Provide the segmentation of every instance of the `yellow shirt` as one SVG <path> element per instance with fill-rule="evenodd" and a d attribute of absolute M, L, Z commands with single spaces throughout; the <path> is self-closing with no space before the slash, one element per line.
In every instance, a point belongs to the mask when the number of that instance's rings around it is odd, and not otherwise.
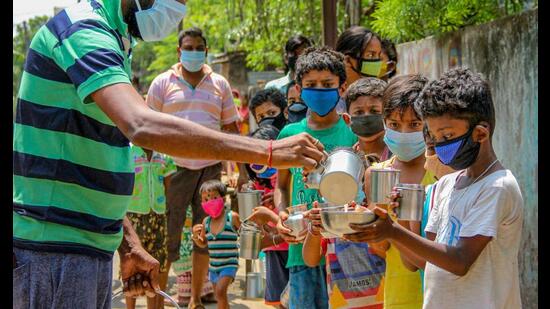
<path fill-rule="evenodd" d="M 406 268 L 401 260 L 400 253 L 393 245 L 389 249 L 386 253 L 386 270 L 384 278 L 384 309 L 418 309 L 422 308 L 423 302 L 423 296 L 422 285 L 419 271 L 412 272 Z M 435 177 L 427 170 L 420 184 L 426 185 L 436 182 Z M 385 161 L 372 166 L 376 168 L 384 168 L 392 165 L 396 157 L 395 156 Z M 393 221 L 396 218 L 392 217 Z"/>

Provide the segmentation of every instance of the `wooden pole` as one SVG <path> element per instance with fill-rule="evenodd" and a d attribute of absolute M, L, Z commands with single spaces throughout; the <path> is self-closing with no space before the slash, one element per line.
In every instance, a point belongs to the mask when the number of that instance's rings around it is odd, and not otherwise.
<path fill-rule="evenodd" d="M 336 8 L 337 0 L 322 0 L 322 22 L 323 44 L 331 47 L 335 49 L 337 37 L 337 27 Z"/>

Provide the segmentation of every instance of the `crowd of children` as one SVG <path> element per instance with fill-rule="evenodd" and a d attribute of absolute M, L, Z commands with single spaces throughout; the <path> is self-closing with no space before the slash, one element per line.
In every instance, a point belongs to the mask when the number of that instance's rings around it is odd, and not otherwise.
<path fill-rule="evenodd" d="M 251 99 L 245 114 L 255 119 L 259 128 L 247 134 L 256 139 L 275 140 L 307 132 L 323 145 L 327 153 L 344 146 L 365 154 L 371 166 L 365 173 L 362 187 L 351 207 L 366 207 L 378 215 L 377 221 L 367 225 L 350 225 L 357 232 L 334 238 L 324 237 L 319 210 L 324 201 L 318 190 L 307 188 L 301 168 L 277 169 L 265 165 L 243 164 L 249 182 L 236 190 L 250 189 L 263 190 L 262 202 L 249 218 L 242 218 L 225 206 L 226 186 L 219 180 L 205 181 L 199 189 L 203 209 L 208 216 L 199 224 L 187 226 L 182 235 L 180 260 L 172 264 L 178 276 L 178 298 L 181 303 L 189 302 L 190 255 L 193 245 L 208 249 L 210 264 L 202 295 L 211 300 L 213 292 L 219 308 L 230 308 L 226 291 L 235 278 L 239 263 L 238 232 L 242 220 L 250 219 L 263 227 L 262 247 L 266 255 L 266 277 L 265 304 L 281 308 L 520 308 L 518 265 L 518 254 L 523 214 L 523 201 L 516 179 L 497 159 L 492 146 L 492 135 L 496 124 L 494 107 L 488 82 L 467 68 L 453 68 L 432 82 L 420 74 L 396 75 L 397 57 L 394 45 L 364 27 L 351 27 L 340 36 L 335 50 L 325 47 L 311 47 L 308 41 L 294 48 L 301 55 L 292 61 L 292 74 L 275 86 L 260 90 Z M 166 288 L 166 221 L 164 192 L 175 169 L 169 157 L 133 146 L 136 176 L 134 199 L 129 216 L 146 249 L 161 262 L 161 288 Z M 392 204 L 375 204 L 370 197 L 371 170 L 379 167 L 390 167 L 400 170 L 400 182 L 425 185 L 426 195 L 422 221 L 398 221 L 394 209 L 399 206 L 397 192 L 392 195 Z M 289 208 L 306 204 L 309 225 L 300 237 L 293 236 L 286 224 Z M 127 299 L 128 308 L 133 307 L 134 300 Z M 288 303 L 283 300 L 288 292 Z"/>

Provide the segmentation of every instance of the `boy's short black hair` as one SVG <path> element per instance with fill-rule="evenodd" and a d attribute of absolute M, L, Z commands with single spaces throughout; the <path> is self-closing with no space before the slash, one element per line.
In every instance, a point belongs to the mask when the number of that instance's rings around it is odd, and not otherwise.
<path fill-rule="evenodd" d="M 300 35 L 295 35 L 288 39 L 288 40 L 285 45 L 285 52 L 288 53 L 295 53 L 298 48 L 302 46 L 309 47 L 313 45 L 313 44 L 312 40 L 307 37 L 303 35 L 299 34 Z"/>
<path fill-rule="evenodd" d="M 224 183 L 219 180 L 213 179 L 215 180 L 209 180 L 204 182 L 201 186 L 199 190 L 200 195 L 201 194 L 206 191 L 215 190 L 219 192 L 220 196 L 224 197 L 227 193 L 227 189 Z"/>
<path fill-rule="evenodd" d="M 495 127 L 495 112 L 490 87 L 488 83 L 481 74 L 475 73 L 468 68 L 462 68 L 454 68 L 444 73 L 440 78 L 429 83 L 422 92 L 415 104 L 416 111 L 422 118 L 437 117 L 444 115 L 448 115 L 455 118 L 467 120 L 472 127 L 483 121 L 489 122 L 491 137 Z"/>
<path fill-rule="evenodd" d="M 276 106 L 280 107 L 282 113 L 287 105 L 286 98 L 278 89 L 274 88 L 268 88 L 261 90 L 254 95 L 250 102 L 249 107 L 250 110 L 256 119 L 255 112 L 256 108 L 268 101 L 272 102 Z"/>
<path fill-rule="evenodd" d="M 420 93 L 428 82 L 429 80 L 425 77 L 419 74 L 411 74 L 409 75 L 404 75 L 398 76 L 390 80 L 385 90 L 382 98 L 383 104 L 383 116 L 386 118 L 398 109 L 401 114 L 408 108 L 411 107 L 418 118 L 422 118 L 414 108 L 414 104 Z"/>
<path fill-rule="evenodd" d="M 322 47 L 310 47 L 306 49 L 302 55 L 298 58 L 296 66 L 296 80 L 297 84 L 302 85 L 302 79 L 304 75 L 314 70 L 320 71 L 327 70 L 339 77 L 339 83 L 340 87 L 346 80 L 346 73 L 344 63 L 344 54 L 335 51 L 329 47 L 324 46 Z"/>
<path fill-rule="evenodd" d="M 348 113 L 350 108 L 352 102 L 356 101 L 359 97 L 366 96 L 370 96 L 375 97 L 382 98 L 385 89 L 387 85 L 387 82 L 377 78 L 368 77 L 364 78 L 361 78 L 353 83 L 349 87 L 344 95 L 344 99 L 346 103 L 346 109 Z"/>
<path fill-rule="evenodd" d="M 192 28 L 185 29 L 180 32 L 178 37 L 178 41 L 180 48 L 182 43 L 183 38 L 187 36 L 194 37 L 201 37 L 206 47 L 207 45 L 207 43 L 206 38 L 205 38 L 201 29 L 197 27 L 190 27 Z"/>

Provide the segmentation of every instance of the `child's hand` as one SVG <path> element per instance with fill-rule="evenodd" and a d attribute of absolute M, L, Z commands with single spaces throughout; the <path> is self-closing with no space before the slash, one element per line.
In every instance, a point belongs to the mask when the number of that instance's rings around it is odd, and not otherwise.
<path fill-rule="evenodd" d="M 203 224 L 198 224 L 192 227 L 192 240 L 198 243 L 203 243 L 204 241 L 204 240 L 201 236 L 204 228 Z"/>
<path fill-rule="evenodd" d="M 288 218 L 288 213 L 281 211 L 279 214 L 279 219 L 276 227 L 279 234 L 283 239 L 285 241 L 290 244 L 298 244 L 300 241 L 294 236 L 290 234 L 291 230 L 287 228 L 284 224 L 284 223 Z"/>
<path fill-rule="evenodd" d="M 343 238 L 350 241 L 357 242 L 379 242 L 387 239 L 391 239 L 393 232 L 395 228 L 393 222 L 388 213 L 388 212 L 381 208 L 377 207 L 373 210 L 378 217 L 378 218 L 375 222 L 368 224 L 359 224 L 349 223 L 350 228 L 357 232 L 350 234 L 345 234 Z"/>
<path fill-rule="evenodd" d="M 389 209 L 390 209 L 393 213 L 398 206 L 399 208 L 399 200 L 401 197 L 400 193 L 396 189 L 392 190 L 390 197 L 391 201 Z"/>
<path fill-rule="evenodd" d="M 321 219 L 320 210 L 319 205 L 317 201 L 316 201 L 312 203 L 313 208 L 305 212 L 304 213 L 304 218 L 310 220 L 309 232 L 316 236 L 318 236 L 319 233 L 324 230 L 323 227 Z"/>
<path fill-rule="evenodd" d="M 278 219 L 277 215 L 271 210 L 269 208 L 262 206 L 260 206 L 253 209 L 253 212 L 245 221 L 249 220 L 254 222 L 259 225 L 264 225 L 268 223 L 268 222 L 277 223 Z"/>

